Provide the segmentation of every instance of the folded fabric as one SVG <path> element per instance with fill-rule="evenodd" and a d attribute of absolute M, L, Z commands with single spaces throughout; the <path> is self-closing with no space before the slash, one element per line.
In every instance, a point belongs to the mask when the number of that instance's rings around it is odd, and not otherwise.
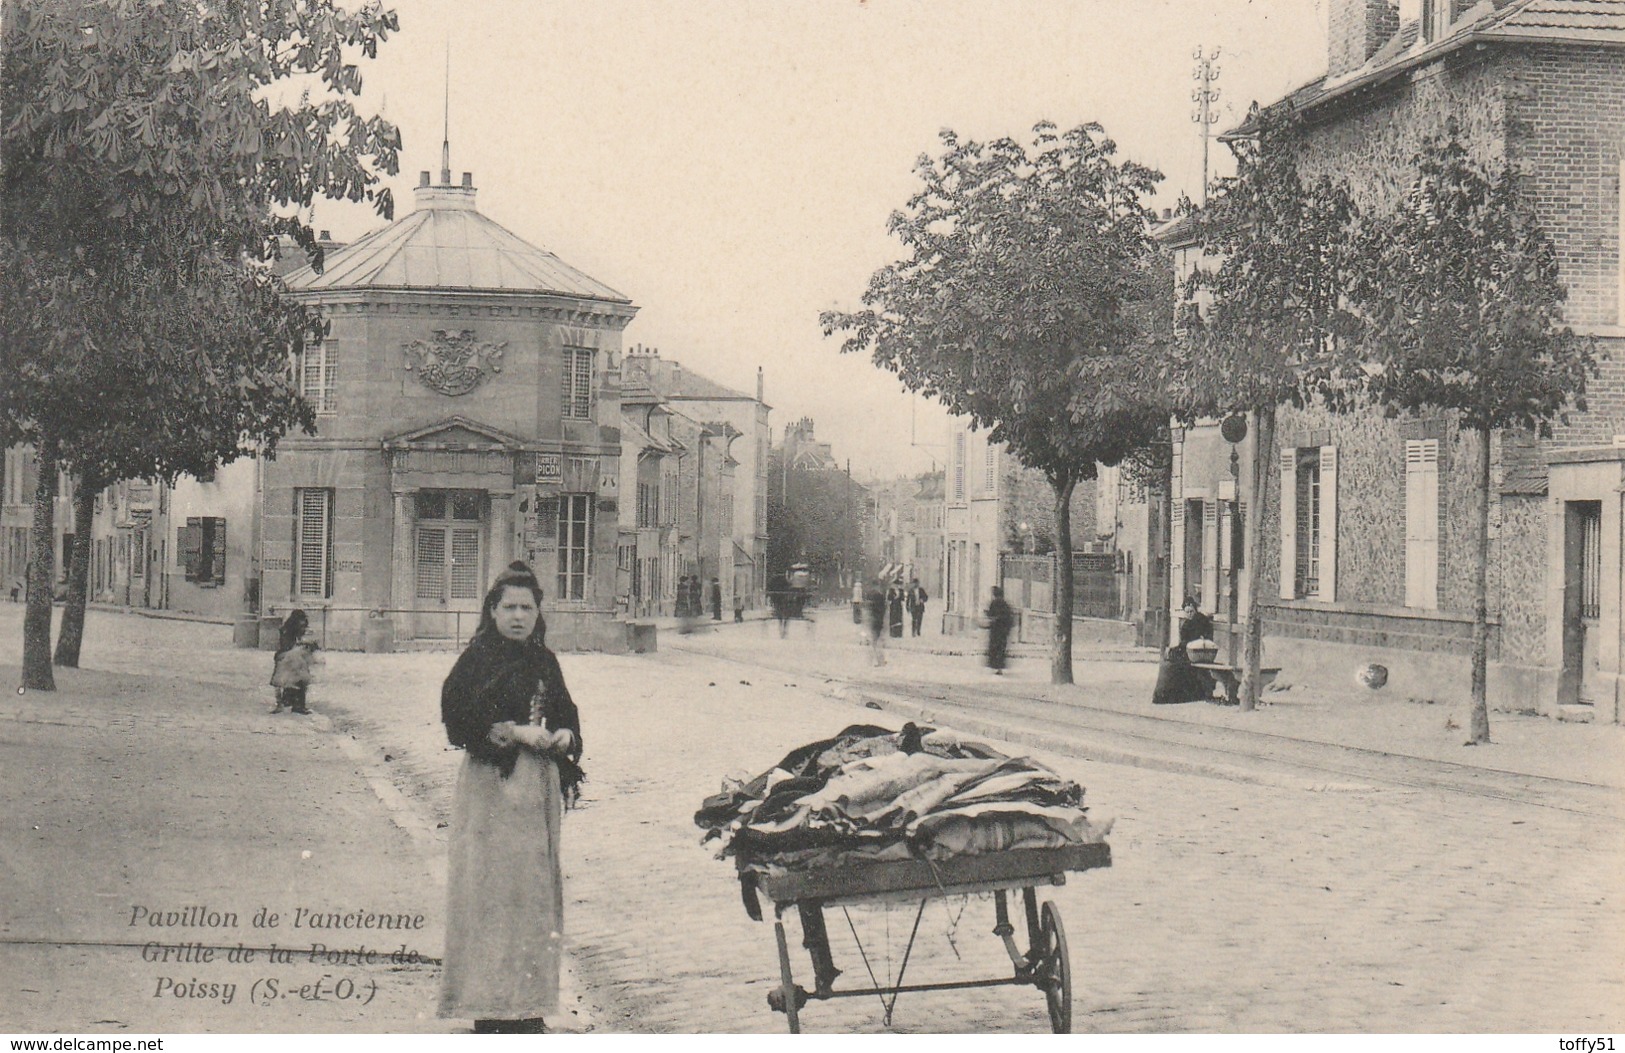
<path fill-rule="evenodd" d="M 704 840 L 721 839 L 721 857 L 736 856 L 748 868 L 775 870 L 838 866 L 854 862 L 909 858 L 940 859 L 1030 847 L 1049 847 L 1102 840 L 1105 832 L 1089 825 L 1082 802 L 1083 788 L 1027 757 L 1009 757 L 981 744 L 963 742 L 950 735 L 909 724 L 897 733 L 866 725 L 853 725 L 835 736 L 793 750 L 779 764 L 746 783 L 730 779 L 722 793 L 707 799 L 694 818 L 707 831 Z"/>

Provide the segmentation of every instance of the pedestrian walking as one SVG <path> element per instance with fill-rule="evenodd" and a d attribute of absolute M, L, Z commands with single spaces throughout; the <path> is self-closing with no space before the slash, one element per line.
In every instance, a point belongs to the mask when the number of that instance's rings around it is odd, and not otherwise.
<path fill-rule="evenodd" d="M 912 578 L 910 584 L 907 595 L 907 605 L 911 621 L 911 635 L 916 638 L 920 636 L 926 603 L 929 597 L 917 578 Z"/>
<path fill-rule="evenodd" d="M 270 682 L 275 691 L 275 704 L 271 712 L 279 713 L 290 708 L 294 714 L 308 715 L 308 688 L 313 679 L 314 653 L 318 643 L 312 638 L 308 638 L 308 615 L 302 609 L 294 608 L 284 619 L 279 629 L 278 642 L 273 657 L 273 670 Z"/>
<path fill-rule="evenodd" d="M 887 592 L 887 618 L 889 634 L 892 638 L 901 638 L 903 634 L 903 628 L 905 597 L 906 591 L 902 581 L 899 577 L 893 581 Z"/>
<path fill-rule="evenodd" d="M 734 622 L 741 625 L 744 621 L 744 611 L 745 607 L 743 594 L 736 589 L 733 606 L 734 612 Z"/>
<path fill-rule="evenodd" d="M 718 577 L 712 577 L 710 584 L 710 596 L 712 612 L 712 621 L 722 621 L 722 592 Z"/>
<path fill-rule="evenodd" d="M 788 631 L 788 621 L 791 616 L 792 602 L 788 581 L 785 575 L 779 574 L 774 577 L 769 585 L 769 597 L 772 614 L 778 624 L 780 639 L 786 638 Z"/>
<path fill-rule="evenodd" d="M 1189 646 L 1196 641 L 1211 641 L 1213 634 L 1213 622 L 1211 617 L 1201 612 L 1196 597 L 1187 595 L 1182 606 L 1182 620 L 1179 632 L 1179 642 L 1167 649 L 1160 665 L 1152 700 L 1153 704 L 1177 704 L 1204 700 L 1212 697 L 1214 684 L 1208 672 L 1193 667 L 1189 653 Z"/>
<path fill-rule="evenodd" d="M 439 1016 L 473 1019 L 475 1033 L 535 1033 L 545 1030 L 544 1016 L 558 1009 L 564 921 L 560 850 L 563 810 L 580 795 L 582 742 L 579 717 L 555 656 L 545 645 L 545 623 L 539 612 L 543 592 L 531 569 L 517 561 L 498 576 L 483 601 L 478 629 L 442 686 L 442 716 L 450 743 L 466 751 L 455 790 L 450 829 L 445 951 L 441 973 Z"/>
<path fill-rule="evenodd" d="M 854 577 L 851 596 L 853 623 L 862 629 L 863 621 L 864 587 L 860 577 Z"/>
<path fill-rule="evenodd" d="M 985 616 L 988 632 L 986 662 L 995 675 L 1001 675 L 1007 664 L 1008 639 L 1013 623 L 1013 611 L 1004 599 L 1002 587 L 995 586 L 991 590 L 991 597 Z"/>
<path fill-rule="evenodd" d="M 865 594 L 865 604 L 871 653 L 870 657 L 872 666 L 883 666 L 887 663 L 885 654 L 887 597 L 877 580 Z"/>

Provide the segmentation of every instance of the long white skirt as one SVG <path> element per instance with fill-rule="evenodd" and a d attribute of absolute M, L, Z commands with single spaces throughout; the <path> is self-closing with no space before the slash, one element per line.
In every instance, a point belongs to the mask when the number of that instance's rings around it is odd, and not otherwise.
<path fill-rule="evenodd" d="M 456 788 L 451 823 L 446 932 L 439 1013 L 443 1017 L 482 1019 L 524 1019 L 548 1015 L 557 1009 L 563 937 L 563 887 L 559 860 L 562 819 L 562 796 L 557 768 L 550 759 L 522 750 L 511 775 L 504 779 L 496 767 L 465 757 Z"/>

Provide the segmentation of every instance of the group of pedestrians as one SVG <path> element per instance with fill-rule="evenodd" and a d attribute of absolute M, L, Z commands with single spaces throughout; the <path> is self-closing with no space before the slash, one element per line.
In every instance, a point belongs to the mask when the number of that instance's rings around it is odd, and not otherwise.
<path fill-rule="evenodd" d="M 698 575 L 684 575 L 679 577 L 676 587 L 675 606 L 675 617 L 697 619 L 705 616 L 708 601 L 712 620 L 721 621 L 722 593 L 719 578 L 711 577 L 708 588 Z"/>
<path fill-rule="evenodd" d="M 888 583 L 876 578 L 866 586 L 861 579 L 854 582 L 852 598 L 853 619 L 871 648 L 871 665 L 885 665 L 885 639 L 903 637 L 905 610 L 913 638 L 920 636 L 928 595 L 917 579 L 913 579 L 905 586 L 899 577 Z"/>

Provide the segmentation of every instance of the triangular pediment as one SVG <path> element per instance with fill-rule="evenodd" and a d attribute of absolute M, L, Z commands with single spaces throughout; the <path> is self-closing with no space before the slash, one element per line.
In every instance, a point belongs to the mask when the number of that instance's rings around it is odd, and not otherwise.
<path fill-rule="evenodd" d="M 385 439 L 383 445 L 385 449 L 400 448 L 483 448 L 494 447 L 519 448 L 526 445 L 526 441 L 522 438 L 489 425 L 458 415 Z"/>

